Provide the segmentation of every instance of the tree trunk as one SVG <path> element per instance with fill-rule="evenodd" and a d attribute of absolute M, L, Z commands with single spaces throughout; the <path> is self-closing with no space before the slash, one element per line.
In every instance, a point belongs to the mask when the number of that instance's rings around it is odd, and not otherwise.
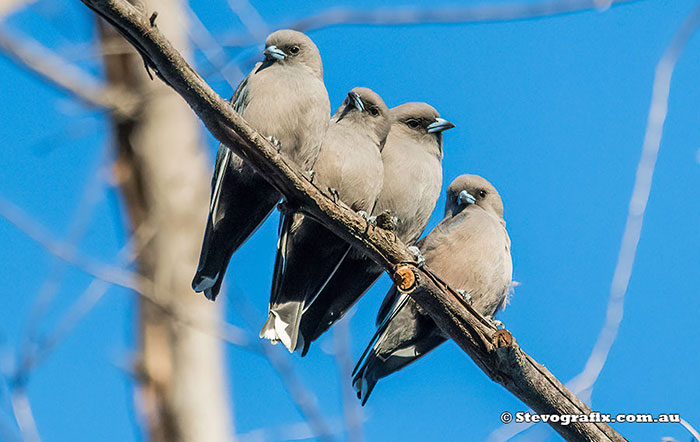
<path fill-rule="evenodd" d="M 143 98 L 136 112 L 128 117 L 112 114 L 113 130 L 117 157 L 114 174 L 122 192 L 132 231 L 145 223 L 157 232 L 149 243 L 135 246 L 143 250 L 138 261 L 139 272 L 154 284 L 143 288 L 171 310 L 171 313 L 139 296 L 138 326 L 140 353 L 136 371 L 139 384 L 137 402 L 144 415 L 149 439 L 156 442 L 191 441 L 229 441 L 233 439 L 232 413 L 225 374 L 223 344 L 218 339 L 172 319 L 172 312 L 218 323 L 221 315 L 220 304 L 211 303 L 190 290 L 190 281 L 196 267 L 208 205 L 210 172 L 206 155 L 201 143 L 199 123 L 185 101 L 159 80 L 152 81 L 146 73 L 142 59 L 111 26 L 100 21 L 99 28 L 103 47 L 124 46 L 124 51 L 108 51 L 104 58 L 105 70 L 110 86 L 123 88 Z M 185 55 L 191 55 L 186 32 L 186 18 L 179 2 L 174 0 L 148 0 L 143 3 L 148 13 L 158 10 L 157 25 Z"/>

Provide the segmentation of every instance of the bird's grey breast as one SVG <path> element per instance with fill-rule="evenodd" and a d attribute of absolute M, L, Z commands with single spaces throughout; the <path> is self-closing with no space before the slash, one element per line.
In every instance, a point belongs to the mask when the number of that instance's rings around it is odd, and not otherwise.
<path fill-rule="evenodd" d="M 308 168 L 315 160 L 326 130 L 330 113 L 330 105 L 325 87 L 321 80 L 302 67 L 274 65 L 266 69 L 252 72 L 237 100 L 241 103 L 241 114 L 246 121 L 264 136 L 272 136 L 280 140 L 282 153 L 301 166 Z"/>
<path fill-rule="evenodd" d="M 323 186 L 331 187 L 339 191 L 341 200 L 356 210 L 371 211 L 382 187 L 383 177 L 383 166 L 378 141 L 367 127 L 357 124 L 339 123 L 331 120 L 330 125 L 314 168 Z"/>
<path fill-rule="evenodd" d="M 441 161 L 413 140 L 405 137 L 396 136 L 390 132 L 382 154 L 382 158 L 384 165 L 384 184 L 374 213 L 380 213 L 385 210 L 389 210 L 400 220 L 397 224 L 397 235 L 406 243 L 413 243 L 420 235 L 425 227 L 439 197 L 442 180 L 442 172 Z"/>
<path fill-rule="evenodd" d="M 466 290 L 472 297 L 475 308 L 483 314 L 493 314 L 493 310 L 501 303 L 506 294 L 512 280 L 512 263 L 510 253 L 510 241 L 503 224 L 498 217 L 476 206 L 470 206 L 458 215 L 444 220 L 422 241 L 420 247 L 430 267 L 452 287 L 456 289 Z"/>

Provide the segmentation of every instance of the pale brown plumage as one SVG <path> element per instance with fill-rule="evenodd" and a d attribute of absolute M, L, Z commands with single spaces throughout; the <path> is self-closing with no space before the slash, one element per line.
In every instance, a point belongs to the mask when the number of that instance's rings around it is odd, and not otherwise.
<path fill-rule="evenodd" d="M 348 93 L 348 97 L 333 116 L 314 169 L 316 185 L 355 210 L 370 212 L 382 187 L 383 171 L 381 155 L 390 127 L 389 111 L 380 96 L 366 88 L 356 88 Z M 302 213 L 284 213 L 282 219 L 270 301 L 269 316 L 259 335 L 275 342 L 281 341 L 292 353 L 300 343 L 298 329 L 302 313 L 313 302 L 316 296 L 351 247 L 323 226 Z"/>
<path fill-rule="evenodd" d="M 311 169 L 316 159 L 328 125 L 330 106 L 323 80 L 323 70 L 318 48 L 305 34 L 290 30 L 279 30 L 268 37 L 265 50 L 266 60 L 256 65 L 251 72 L 240 84 L 231 100 L 235 109 L 258 132 L 279 141 L 281 153 L 304 170 Z M 220 144 L 212 182 L 211 206 L 198 267 L 192 286 L 195 291 L 203 291 L 208 298 L 213 300 L 219 292 L 228 263 L 232 255 L 254 232 L 269 214 L 281 197 L 279 193 L 241 159 L 224 146 Z"/>
<path fill-rule="evenodd" d="M 473 307 L 483 316 L 492 317 L 504 302 L 510 289 L 512 274 L 512 264 L 510 252 L 510 240 L 506 231 L 501 198 L 495 188 L 487 180 L 475 175 L 461 175 L 448 187 L 445 217 L 418 245 L 430 269 L 454 289 L 465 291 Z M 364 405 L 378 380 L 400 369 L 424 355 L 447 339 L 430 317 L 423 313 L 408 295 L 400 294 L 393 286 L 382 304 L 377 320 L 379 328 L 359 362 L 353 382 L 359 397 Z"/>
<path fill-rule="evenodd" d="M 455 126 L 451 123 L 442 119 L 436 110 L 426 103 L 407 103 L 391 109 L 392 124 L 382 155 L 384 166 L 384 177 L 382 190 L 373 213 L 378 214 L 388 210 L 398 219 L 396 233 L 399 238 L 408 245 L 414 244 L 425 227 L 438 199 L 442 182 L 442 131 Z M 352 249 L 318 296 L 317 301 L 304 313 L 300 329 L 306 343 L 301 355 L 306 354 L 310 344 L 342 317 L 382 274 L 383 269 L 362 253 Z"/>

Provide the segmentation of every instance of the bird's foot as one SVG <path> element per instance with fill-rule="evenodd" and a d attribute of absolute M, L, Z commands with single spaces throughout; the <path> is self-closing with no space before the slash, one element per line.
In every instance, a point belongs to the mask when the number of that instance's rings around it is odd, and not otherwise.
<path fill-rule="evenodd" d="M 471 305 L 473 300 L 472 296 L 465 290 L 461 289 L 455 291 L 467 302 L 467 303 Z"/>
<path fill-rule="evenodd" d="M 282 146 L 280 140 L 273 136 L 264 137 L 275 146 L 278 153 L 282 152 L 281 151 Z"/>
<path fill-rule="evenodd" d="M 376 216 L 375 221 L 377 226 L 388 231 L 393 232 L 396 230 L 398 221 L 397 217 L 391 215 L 391 211 L 387 210 Z"/>
<path fill-rule="evenodd" d="M 313 183 L 316 173 L 314 170 L 307 170 L 306 172 L 307 176 L 308 174 L 309 180 L 313 185 Z"/>
<path fill-rule="evenodd" d="M 327 188 L 327 189 L 332 198 L 333 202 L 337 204 L 340 199 L 339 193 L 337 189 L 330 187 Z"/>
<path fill-rule="evenodd" d="M 495 327 L 500 330 L 505 329 L 505 326 L 503 322 L 494 318 L 493 316 L 489 316 L 491 317 L 487 317 L 487 320 Z"/>
<path fill-rule="evenodd" d="M 409 246 L 408 249 L 414 256 L 414 258 L 416 262 L 416 264 L 419 268 L 424 266 L 426 263 L 426 261 L 423 255 L 418 247 L 414 246 Z"/>
<path fill-rule="evenodd" d="M 277 205 L 277 209 L 283 214 L 287 214 L 290 210 L 289 204 L 287 200 L 286 199 L 282 199 Z"/>
<path fill-rule="evenodd" d="M 369 230 L 370 226 L 375 228 L 376 224 L 376 216 L 370 216 L 366 211 L 362 210 L 361 210 L 357 212 L 366 222 L 365 231 L 365 235 Z"/>

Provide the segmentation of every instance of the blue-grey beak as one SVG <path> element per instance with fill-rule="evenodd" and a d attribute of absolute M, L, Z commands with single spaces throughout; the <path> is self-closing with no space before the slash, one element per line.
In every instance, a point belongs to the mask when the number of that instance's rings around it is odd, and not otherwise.
<path fill-rule="evenodd" d="M 359 96 L 356 92 L 352 91 L 351 90 L 348 94 L 350 101 L 354 106 L 354 107 L 360 111 L 364 111 L 365 108 L 363 103 Z"/>
<path fill-rule="evenodd" d="M 282 60 L 286 58 L 286 54 L 281 50 L 275 46 L 273 45 L 269 45 L 271 46 L 266 47 L 264 51 L 263 52 L 265 56 L 268 60 L 276 59 L 277 60 Z"/>
<path fill-rule="evenodd" d="M 463 190 L 459 193 L 458 198 L 458 202 L 460 205 L 465 204 L 474 204 L 476 201 L 475 197 L 473 196 L 465 190 Z"/>
<path fill-rule="evenodd" d="M 449 121 L 439 117 L 435 119 L 435 122 L 431 123 L 427 128 L 428 133 L 442 132 L 442 131 L 450 129 L 455 127 L 455 125 Z"/>

